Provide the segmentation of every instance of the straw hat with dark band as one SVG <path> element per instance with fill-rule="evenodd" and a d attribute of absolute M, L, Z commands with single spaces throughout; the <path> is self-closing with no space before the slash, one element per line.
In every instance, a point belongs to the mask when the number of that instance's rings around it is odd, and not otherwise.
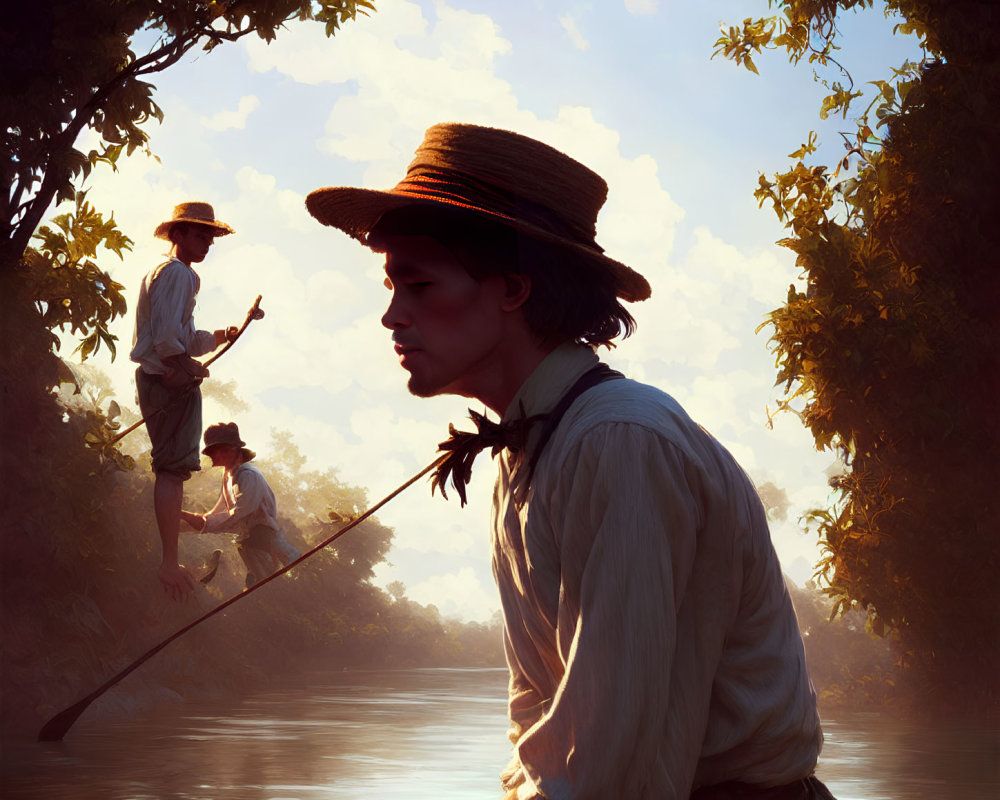
<path fill-rule="evenodd" d="M 563 153 L 536 140 L 508 131 L 459 123 L 442 123 L 429 128 L 404 178 L 393 190 L 381 191 L 349 187 L 318 188 L 306 197 L 307 208 L 320 222 L 340 229 L 375 250 L 383 249 L 368 236 L 385 212 L 415 204 L 460 209 L 499 222 L 544 242 L 558 245 L 610 271 L 615 276 L 617 296 L 628 301 L 644 300 L 652 293 L 645 277 L 605 255 L 595 240 L 597 215 L 607 196 L 607 184 L 599 175 Z"/>
<path fill-rule="evenodd" d="M 154 233 L 154 237 L 168 240 L 171 227 L 180 222 L 203 225 L 213 228 L 216 236 L 228 235 L 235 232 L 233 228 L 226 223 L 216 220 L 214 216 L 214 209 L 210 204 L 202 202 L 186 202 L 175 206 L 172 218 L 159 224 Z"/>

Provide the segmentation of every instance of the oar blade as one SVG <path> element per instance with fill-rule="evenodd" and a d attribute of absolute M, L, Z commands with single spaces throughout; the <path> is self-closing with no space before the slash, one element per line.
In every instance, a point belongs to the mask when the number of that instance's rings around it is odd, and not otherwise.
<path fill-rule="evenodd" d="M 89 705 L 93 698 L 92 696 L 80 701 L 55 715 L 43 725 L 38 735 L 38 742 L 61 741 L 70 728 Z"/>

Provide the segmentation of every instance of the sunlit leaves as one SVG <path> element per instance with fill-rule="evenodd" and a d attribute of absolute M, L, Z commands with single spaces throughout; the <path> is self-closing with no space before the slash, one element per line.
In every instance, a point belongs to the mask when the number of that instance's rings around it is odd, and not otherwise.
<path fill-rule="evenodd" d="M 826 168 L 821 166 L 810 167 L 799 161 L 790 171 L 775 175 L 774 182 L 761 175 L 754 195 L 760 206 L 769 201 L 779 219 L 788 224 L 796 235 L 811 234 L 818 235 L 819 226 L 828 221 L 828 212 L 835 201 L 826 173 Z"/>
<path fill-rule="evenodd" d="M 77 193 L 74 210 L 54 217 L 51 225 L 42 226 L 35 235 L 37 246 L 26 251 L 27 279 L 31 285 L 31 292 L 46 327 L 82 336 L 78 351 L 84 360 L 104 346 L 114 355 L 116 337 L 108 332 L 108 324 L 126 312 L 125 289 L 95 262 L 99 249 L 109 250 L 121 258 L 124 251 L 131 249 L 132 241 L 118 229 L 112 216 L 107 220 L 86 201 L 85 192 Z"/>
<path fill-rule="evenodd" d="M 788 155 L 789 158 L 794 159 L 801 159 L 815 152 L 817 147 L 817 135 L 815 131 L 810 131 L 807 142 L 801 145 L 799 149 Z"/>
<path fill-rule="evenodd" d="M 852 101 L 864 94 L 860 91 L 851 91 L 845 88 L 839 83 L 834 83 L 832 87 L 833 93 L 825 97 L 822 103 L 819 113 L 820 118 L 824 120 L 832 113 L 840 113 L 844 119 L 846 119 L 848 110 Z"/>
<path fill-rule="evenodd" d="M 722 31 L 722 35 L 716 40 L 713 55 L 721 55 L 725 58 L 733 60 L 737 65 L 741 65 L 755 74 L 759 74 L 752 58 L 752 53 L 759 53 L 770 44 L 776 25 L 775 20 L 757 19 L 746 18 L 743 22 L 742 28 L 732 27 Z"/>
<path fill-rule="evenodd" d="M 320 22 L 324 23 L 326 35 L 331 37 L 339 29 L 342 22 L 355 19 L 358 13 L 366 14 L 375 11 L 375 4 L 369 0 L 358 0 L 354 2 L 346 2 L 342 0 L 319 0 L 318 7 L 313 9 L 313 18 Z"/>
<path fill-rule="evenodd" d="M 102 411 L 97 401 L 93 402 L 92 407 L 83 411 L 81 416 L 86 425 L 86 430 L 83 439 L 86 446 L 101 453 L 102 468 L 106 470 L 114 468 L 123 471 L 129 471 L 135 468 L 135 459 L 123 452 L 115 438 L 122 424 L 118 419 L 122 412 L 116 400 L 110 400 L 106 411 Z"/>
<path fill-rule="evenodd" d="M 766 49 L 785 49 L 792 63 L 796 63 L 805 56 L 810 63 L 824 65 L 831 60 L 831 54 L 836 48 L 836 17 L 839 10 L 872 5 L 873 0 L 769 0 L 768 6 L 779 6 L 782 13 L 773 17 L 744 19 L 741 27 L 732 26 L 722 29 L 722 35 L 716 40 L 713 55 L 721 55 L 757 74 L 757 69 L 751 56 Z"/>

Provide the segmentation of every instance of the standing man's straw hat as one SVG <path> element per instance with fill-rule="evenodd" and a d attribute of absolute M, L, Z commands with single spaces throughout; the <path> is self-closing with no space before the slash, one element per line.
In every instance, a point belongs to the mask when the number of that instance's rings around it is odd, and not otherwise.
<path fill-rule="evenodd" d="M 498 222 L 541 241 L 561 247 L 580 258 L 590 261 L 614 275 L 617 296 L 628 301 L 644 300 L 652 293 L 645 277 L 605 255 L 595 240 L 597 215 L 607 196 L 607 184 L 599 175 L 563 153 L 536 140 L 509 131 L 458 123 L 442 123 L 429 128 L 404 179 L 391 190 L 381 191 L 349 187 L 330 187 L 313 190 L 306 199 L 307 210 L 322 223 L 337 227 L 373 249 L 381 249 L 367 237 L 384 213 L 410 205 L 458 209 Z"/>
<path fill-rule="evenodd" d="M 213 228 L 216 236 L 228 235 L 235 232 L 233 228 L 227 224 L 215 219 L 213 206 L 204 202 L 184 202 L 174 207 L 172 218 L 159 224 L 155 230 L 154 235 L 157 238 L 168 240 L 171 227 L 179 222 L 203 225 Z"/>

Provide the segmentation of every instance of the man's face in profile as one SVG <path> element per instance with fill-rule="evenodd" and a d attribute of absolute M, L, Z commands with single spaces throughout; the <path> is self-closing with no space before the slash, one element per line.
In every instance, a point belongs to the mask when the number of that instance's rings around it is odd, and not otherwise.
<path fill-rule="evenodd" d="M 392 291 L 392 298 L 381 323 L 390 330 L 400 363 L 410 374 L 408 388 L 415 396 L 428 397 L 445 393 L 478 398 L 477 391 L 495 375 L 497 348 L 504 335 L 504 279 L 500 276 L 490 276 L 480 281 L 473 278 L 449 249 L 428 236 L 388 236 L 386 240 L 385 285 Z"/>

